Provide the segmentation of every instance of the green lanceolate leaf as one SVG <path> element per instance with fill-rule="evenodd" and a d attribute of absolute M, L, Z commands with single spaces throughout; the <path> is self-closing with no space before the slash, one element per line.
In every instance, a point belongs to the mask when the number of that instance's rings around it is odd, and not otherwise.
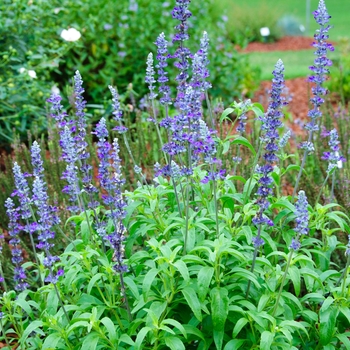
<path fill-rule="evenodd" d="M 261 335 L 260 345 L 260 349 L 263 350 L 270 350 L 271 348 L 272 343 L 274 338 L 274 333 L 272 333 L 269 331 L 264 331 Z"/>
<path fill-rule="evenodd" d="M 330 343 L 332 339 L 336 329 L 335 330 L 336 321 L 338 313 L 338 308 L 334 306 L 329 306 L 324 310 L 320 309 L 320 328 L 319 332 L 320 336 L 320 341 L 322 345 L 326 345 Z"/>
<path fill-rule="evenodd" d="M 199 321 L 202 321 L 201 306 L 199 300 L 195 291 L 192 287 L 188 286 L 181 290 L 181 291 L 185 298 L 188 304 L 195 316 Z"/>
<path fill-rule="evenodd" d="M 208 293 L 209 291 L 210 282 L 211 282 L 214 272 L 214 267 L 205 266 L 200 269 L 197 279 L 198 290 L 198 294 L 201 301 L 203 301 Z"/>
<path fill-rule="evenodd" d="M 217 349 L 222 350 L 224 331 L 225 324 L 228 314 L 229 302 L 228 295 L 228 291 L 223 288 L 217 287 L 212 290 L 210 294 L 211 298 L 211 308 L 212 318 L 214 333 L 214 341 L 216 345 Z"/>

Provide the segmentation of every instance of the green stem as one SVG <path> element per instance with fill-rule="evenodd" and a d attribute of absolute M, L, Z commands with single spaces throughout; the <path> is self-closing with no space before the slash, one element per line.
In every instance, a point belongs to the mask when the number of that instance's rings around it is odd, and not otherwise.
<path fill-rule="evenodd" d="M 210 101 L 209 96 L 207 91 L 205 91 L 205 94 L 206 102 L 209 113 L 211 125 L 213 130 L 215 130 L 215 122 L 212 110 Z"/>
<path fill-rule="evenodd" d="M 334 193 L 335 181 L 336 180 L 335 177 L 335 170 L 332 175 L 332 181 L 331 190 L 330 199 L 330 203 L 332 203 L 334 197 Z"/>
<path fill-rule="evenodd" d="M 327 175 L 322 185 L 317 197 L 315 203 L 315 207 L 318 204 L 320 197 L 322 193 L 323 189 L 325 186 L 327 182 L 329 177 L 329 173 L 327 173 Z"/>
<path fill-rule="evenodd" d="M 258 252 L 259 246 L 257 245 L 256 244 L 253 256 L 252 264 L 251 268 L 251 272 L 253 273 L 255 268 L 256 260 Z M 251 280 L 249 279 L 247 287 L 246 295 L 246 299 L 248 298 L 251 285 Z M 261 236 L 261 232 L 262 224 L 259 224 L 257 237 L 257 241 L 259 240 Z M 262 216 L 262 212 L 260 211 L 259 215 Z"/>
<path fill-rule="evenodd" d="M 292 204 L 294 201 L 294 199 L 296 195 L 300 180 L 302 172 L 304 168 L 306 161 L 307 156 L 308 154 L 308 150 L 306 149 L 305 148 L 301 165 L 299 171 L 295 185 L 292 196 Z M 308 141 L 306 142 L 310 143 L 312 141 L 313 131 L 312 129 L 309 134 Z"/>
<path fill-rule="evenodd" d="M 8 338 L 7 339 L 6 331 L 5 331 L 3 326 L 2 317 L 0 319 L 1 332 L 2 331 L 4 339 L 7 345 L 8 349 L 11 349 Z"/>
<path fill-rule="evenodd" d="M 189 199 L 190 195 L 189 186 L 189 178 L 187 175 L 186 197 L 186 211 L 185 215 L 186 217 L 185 231 L 184 244 L 183 255 L 186 255 L 187 245 L 188 234 L 189 226 Z"/>
<path fill-rule="evenodd" d="M 280 287 L 275 304 L 272 315 L 274 318 L 275 313 L 277 310 L 279 303 L 280 298 L 282 293 L 285 280 L 288 272 L 289 266 L 290 266 L 293 254 L 293 250 L 290 250 L 289 256 L 284 274 L 282 280 Z"/>
<path fill-rule="evenodd" d="M 155 102 L 153 98 L 152 100 L 152 104 L 153 116 L 155 123 L 156 130 L 161 147 L 162 150 L 163 148 L 163 143 L 157 120 L 155 105 Z M 166 163 L 169 164 L 168 161 L 167 156 L 164 150 L 163 152 L 164 158 Z"/>
<path fill-rule="evenodd" d="M 217 198 L 217 194 L 216 181 L 214 177 L 213 179 L 213 186 L 214 202 L 215 212 L 216 230 L 216 238 L 220 237 L 219 236 L 219 226 L 218 211 Z M 215 176 L 214 173 L 214 167 L 212 163 L 211 166 L 210 164 L 212 174 Z"/>
<path fill-rule="evenodd" d="M 258 149 L 258 151 L 254 159 L 251 175 L 249 181 L 247 190 L 245 195 L 244 202 L 245 203 L 246 203 L 250 189 L 251 184 L 254 174 L 256 171 L 256 166 L 260 157 L 260 156 L 262 149 L 262 143 L 260 142 Z"/>

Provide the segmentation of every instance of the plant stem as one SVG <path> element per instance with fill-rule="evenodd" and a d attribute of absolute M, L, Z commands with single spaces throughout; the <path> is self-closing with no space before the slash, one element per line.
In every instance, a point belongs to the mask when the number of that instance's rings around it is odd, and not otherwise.
<path fill-rule="evenodd" d="M 216 230 L 216 238 L 220 237 L 219 236 L 219 224 L 218 213 L 217 196 L 217 192 L 215 176 L 214 171 L 215 170 L 213 164 L 210 165 L 211 171 L 214 177 L 213 180 L 213 188 L 214 202 L 215 212 Z"/>
<path fill-rule="evenodd" d="M 252 274 L 254 272 L 256 260 L 258 252 L 259 247 L 258 244 L 255 248 L 253 256 L 252 264 L 251 269 Z M 251 284 L 251 280 L 249 278 L 246 294 L 246 299 L 248 298 Z M 258 230 L 257 241 L 260 239 L 261 233 L 262 224 L 259 224 Z M 260 211 L 259 215 L 262 216 L 262 211 Z"/>
<path fill-rule="evenodd" d="M 330 203 L 332 203 L 334 197 L 334 193 L 335 181 L 336 180 L 335 177 L 335 170 L 332 175 L 332 183 L 331 190 L 330 199 Z"/>
<path fill-rule="evenodd" d="M 327 182 L 329 177 L 329 173 L 327 173 L 327 175 L 322 185 L 317 197 L 315 203 L 315 207 L 318 204 L 320 197 L 322 193 L 322 191 Z"/>
<path fill-rule="evenodd" d="M 289 266 L 290 266 L 293 254 L 293 250 L 290 250 L 289 256 L 286 267 L 282 280 L 280 287 L 275 304 L 272 315 L 274 318 L 275 313 L 277 310 L 279 302 L 283 288 L 286 277 L 288 272 Z"/>
<path fill-rule="evenodd" d="M 190 193 L 189 188 L 189 178 L 187 175 L 186 197 L 186 212 L 185 214 L 186 218 L 185 231 L 184 244 L 183 255 L 186 255 L 187 245 L 188 233 L 189 227 L 189 197 Z"/>
<path fill-rule="evenodd" d="M 205 94 L 206 102 L 209 113 L 210 120 L 211 124 L 213 130 L 215 130 L 215 122 L 212 110 L 210 101 L 207 89 L 205 92 Z"/>
<path fill-rule="evenodd" d="M 255 169 L 257 164 L 260 157 L 260 156 L 262 149 L 262 143 L 260 142 L 258 149 L 258 151 L 254 159 L 251 175 L 249 180 L 248 187 L 246 192 L 245 197 L 243 202 L 246 203 L 250 189 L 251 184 L 254 174 L 256 170 Z"/>

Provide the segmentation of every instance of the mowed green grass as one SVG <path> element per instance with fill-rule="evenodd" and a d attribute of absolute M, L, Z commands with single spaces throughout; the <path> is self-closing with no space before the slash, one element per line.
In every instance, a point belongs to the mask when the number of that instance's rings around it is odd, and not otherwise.
<path fill-rule="evenodd" d="M 224 13 L 230 17 L 230 13 L 234 16 L 233 14 L 237 8 L 245 9 L 248 11 L 253 11 L 260 8 L 262 4 L 267 5 L 263 7 L 271 8 L 271 11 L 276 11 L 283 14 L 291 14 L 298 18 L 302 24 L 306 27 L 306 6 L 307 0 L 284 0 L 280 1 L 274 0 L 217 0 L 217 5 Z M 331 40 L 338 40 L 343 37 L 350 37 L 350 0 L 325 0 L 326 6 L 329 13 L 332 17 L 330 20 L 330 24 L 334 26 L 329 33 Z M 312 12 L 317 9 L 319 0 L 310 0 L 310 11 L 309 15 L 310 31 L 306 34 L 312 37 L 318 26 L 313 17 Z M 259 14 L 257 10 L 256 15 L 258 18 Z"/>
<path fill-rule="evenodd" d="M 311 72 L 308 67 L 313 64 L 314 56 L 313 50 L 302 50 L 298 51 L 282 51 L 260 52 L 255 52 L 247 54 L 250 62 L 253 67 L 259 67 L 261 71 L 261 80 L 270 80 L 272 77 L 272 72 L 277 61 L 279 58 L 283 61 L 285 68 L 285 78 L 290 79 L 298 77 L 305 77 L 311 74 Z M 329 57 L 333 59 L 337 58 L 338 54 L 336 51 L 330 53 Z"/>

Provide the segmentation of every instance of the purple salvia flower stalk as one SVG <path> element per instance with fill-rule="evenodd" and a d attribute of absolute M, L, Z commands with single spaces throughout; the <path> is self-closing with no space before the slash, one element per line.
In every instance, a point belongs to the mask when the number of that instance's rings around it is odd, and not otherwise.
<path fill-rule="evenodd" d="M 257 167 L 256 171 L 260 176 L 259 182 L 259 187 L 257 192 L 258 198 L 256 202 L 260 208 L 252 221 L 258 228 L 257 236 L 253 238 L 253 244 L 255 248 L 252 263 L 251 272 L 254 271 L 258 250 L 264 243 L 264 241 L 261 237 L 261 231 L 262 225 L 266 224 L 273 227 L 273 222 L 268 218 L 264 216 L 264 213 L 268 208 L 270 204 L 268 197 L 272 192 L 271 186 L 273 182 L 271 175 L 273 168 L 273 163 L 278 159 L 276 153 L 278 150 L 278 145 L 279 135 L 277 129 L 281 124 L 280 118 L 283 116 L 281 109 L 284 104 L 284 100 L 281 95 L 284 85 L 284 66 L 282 61 L 278 60 L 275 66 L 275 70 L 273 72 L 272 88 L 270 92 L 270 100 L 267 111 L 264 116 L 260 118 L 263 123 L 262 126 L 263 134 L 261 138 L 261 143 L 265 144 L 263 157 L 265 161 L 265 165 Z M 247 288 L 246 297 L 248 297 L 251 283 L 249 280 Z"/>
<path fill-rule="evenodd" d="M 329 174 L 333 168 L 339 167 L 340 164 L 345 161 L 345 159 L 340 153 L 340 149 L 339 145 L 340 143 L 338 139 L 339 138 L 338 133 L 336 129 L 334 129 L 329 132 L 330 139 L 328 143 L 330 148 L 330 152 L 324 152 L 323 155 L 322 159 L 324 160 L 328 160 L 329 163 L 327 171 Z"/>
<path fill-rule="evenodd" d="M 176 99 L 176 104 L 181 100 L 182 96 L 185 92 L 187 87 L 188 71 L 190 66 L 189 62 L 189 58 L 191 55 L 190 50 L 184 46 L 184 42 L 189 39 L 188 32 L 187 34 L 188 28 L 187 19 L 193 15 L 188 9 L 189 3 L 190 5 L 190 0 L 176 0 L 176 5 L 172 12 L 172 17 L 180 22 L 175 28 L 178 32 L 174 36 L 172 42 L 174 43 L 179 42 L 179 45 L 175 53 L 172 57 L 177 59 L 174 65 L 179 69 L 179 73 L 176 78 L 176 80 L 178 83 L 177 89 L 178 91 L 178 95 Z"/>
<path fill-rule="evenodd" d="M 287 145 L 288 141 L 291 136 L 291 130 L 288 130 L 280 139 L 279 144 L 279 148 L 282 149 Z"/>
<path fill-rule="evenodd" d="M 52 217 L 53 213 L 52 208 L 48 203 L 48 197 L 47 193 L 46 184 L 41 177 L 36 177 L 33 183 L 33 201 L 37 209 L 38 231 L 39 233 L 38 238 L 39 242 L 36 247 L 44 251 L 45 256 L 43 260 L 43 264 L 49 271 L 49 273 L 45 280 L 47 282 L 51 283 L 56 284 L 59 276 L 63 275 L 63 270 L 58 270 L 57 273 L 54 273 L 54 264 L 60 260 L 58 256 L 53 256 L 50 252 L 54 244 L 49 241 L 54 240 L 55 234 L 52 228 L 52 224 L 55 223 L 56 219 Z"/>
<path fill-rule="evenodd" d="M 299 237 L 302 235 L 308 234 L 309 229 L 308 228 L 309 223 L 308 204 L 306 196 L 304 191 L 299 191 L 298 197 L 297 201 L 295 205 L 296 209 L 295 211 L 296 219 L 297 224 L 294 230 L 298 233 L 295 239 L 293 238 L 291 245 L 289 246 L 290 250 L 288 260 L 286 266 L 285 272 L 284 272 L 280 286 L 279 292 L 277 296 L 275 305 L 272 314 L 273 317 L 276 312 L 279 305 L 279 301 L 282 293 L 289 267 L 290 267 L 292 258 L 295 251 L 297 251 L 300 247 Z"/>
<path fill-rule="evenodd" d="M 300 244 L 299 239 L 302 235 L 307 235 L 309 232 L 309 227 L 308 229 L 309 223 L 308 202 L 304 191 L 299 191 L 298 197 L 297 201 L 295 205 L 296 211 L 295 209 L 296 220 L 295 218 L 296 224 L 296 226 L 294 230 L 297 234 L 296 238 L 293 238 L 292 242 L 289 248 L 295 251 L 299 249 L 300 248 Z"/>
<path fill-rule="evenodd" d="M 154 83 L 155 85 L 156 81 L 154 77 L 155 73 L 153 65 L 153 54 L 151 53 L 149 53 L 147 58 L 147 62 L 146 75 L 145 82 L 148 84 L 150 92 L 149 97 L 150 100 L 156 99 L 157 95 L 154 91 L 155 89 Z"/>
<path fill-rule="evenodd" d="M 30 218 L 33 217 L 32 208 L 31 209 L 32 201 L 30 191 L 26 177 L 31 176 L 26 173 L 22 173 L 21 169 L 17 162 L 15 162 L 13 168 L 14 180 L 16 189 L 13 191 L 12 196 L 17 196 L 20 204 L 19 208 L 21 218 L 27 223 L 23 228 L 29 235 L 33 251 L 34 256 L 38 267 L 39 267 L 39 260 L 37 256 L 33 235 L 37 228 L 37 225 L 35 221 L 31 223 L 29 221 Z"/>
<path fill-rule="evenodd" d="M 79 197 L 80 193 L 80 189 L 78 171 L 78 154 L 76 151 L 76 145 L 70 128 L 66 125 L 63 129 L 60 140 L 60 145 L 62 149 L 62 158 L 66 163 L 66 169 L 62 175 L 62 179 L 66 180 L 68 184 L 64 187 L 63 192 L 69 195 L 69 201 L 73 204 L 67 208 L 74 213 L 82 209 Z"/>
<path fill-rule="evenodd" d="M 168 50 L 168 43 L 163 32 L 158 37 L 155 43 L 157 47 L 157 58 L 158 64 L 156 65 L 158 76 L 158 82 L 160 85 L 159 92 L 162 96 L 160 99 L 160 103 L 166 106 L 172 104 L 172 101 L 170 95 L 170 87 L 166 84 L 169 80 L 167 73 L 165 69 L 168 65 L 167 61 L 169 57 Z"/>
<path fill-rule="evenodd" d="M 86 140 L 86 130 L 87 126 L 86 117 L 84 110 L 86 106 L 86 102 L 83 96 L 84 91 L 83 85 L 83 81 L 79 71 L 76 71 L 74 78 L 74 87 L 75 105 L 76 113 L 77 121 L 76 119 L 77 131 L 74 139 L 77 148 L 78 158 L 80 165 L 81 176 L 82 184 L 85 190 L 89 196 L 89 202 L 88 204 L 89 208 L 94 209 L 100 204 L 92 198 L 97 191 L 96 187 L 92 183 L 92 166 L 88 164 L 87 159 L 89 159 L 90 155 L 88 151 L 88 144 Z"/>
<path fill-rule="evenodd" d="M 40 145 L 36 142 L 38 141 L 34 141 L 31 148 L 31 163 L 33 167 L 33 176 L 42 178 L 44 176 L 44 172 L 43 161 L 41 155 L 41 150 Z"/>
<path fill-rule="evenodd" d="M 313 153 L 314 149 L 313 140 L 313 133 L 318 130 L 317 119 L 321 117 L 322 115 L 320 108 L 324 101 L 323 97 L 328 91 L 323 87 L 323 83 L 326 79 L 329 72 L 328 67 L 332 65 L 332 61 L 327 58 L 328 51 L 334 51 L 334 47 L 326 41 L 329 37 L 328 32 L 331 27 L 328 23 L 330 18 L 326 8 L 324 0 L 320 0 L 317 10 L 313 12 L 314 18 L 320 27 L 314 36 L 315 41 L 313 45 L 316 49 L 315 53 L 316 57 L 314 61 L 314 65 L 308 68 L 313 72 L 313 75 L 309 77 L 309 81 L 315 83 L 315 87 L 312 88 L 313 97 L 309 100 L 313 104 L 313 108 L 308 112 L 308 116 L 312 119 L 309 123 L 305 125 L 305 129 L 309 131 L 308 140 L 302 143 L 301 147 L 304 151 L 302 162 L 297 178 L 292 197 L 294 198 L 296 194 L 303 169 L 305 165 L 307 155 Z"/>
<path fill-rule="evenodd" d="M 273 72 L 274 77 L 272 81 L 272 85 L 270 101 L 267 111 L 264 116 L 260 118 L 263 123 L 262 126 L 263 133 L 261 140 L 265 145 L 264 149 L 265 151 L 263 157 L 265 161 L 265 165 L 257 167 L 257 173 L 261 175 L 259 181 L 258 180 L 259 186 L 257 193 L 258 197 L 257 204 L 261 207 L 253 221 L 254 224 L 260 227 L 263 224 L 273 225 L 272 224 L 271 220 L 263 216 L 263 213 L 269 206 L 268 196 L 273 193 L 271 187 L 273 181 L 270 174 L 273 170 L 273 163 L 278 160 L 276 153 L 278 150 L 278 143 L 279 135 L 277 129 L 282 124 L 280 119 L 283 115 L 281 109 L 284 104 L 284 100 L 281 96 L 284 85 L 284 66 L 282 61 L 279 59 Z M 260 229 L 257 237 L 253 239 L 254 246 L 257 248 L 263 244 L 263 241 L 260 237 Z"/>
<path fill-rule="evenodd" d="M 200 91 L 204 92 L 211 88 L 211 84 L 205 80 L 209 77 L 209 71 L 207 67 L 209 63 L 208 56 L 209 39 L 208 38 L 207 32 L 204 32 L 202 37 L 200 41 L 200 49 L 193 57 L 192 64 L 192 68 L 193 74 L 191 80 L 191 84 L 194 88 L 196 87 L 200 89 Z"/>
<path fill-rule="evenodd" d="M 20 215 L 18 208 L 16 208 L 12 199 L 8 198 L 5 202 L 6 212 L 9 218 L 9 222 L 8 231 L 11 238 L 10 243 L 13 247 L 11 251 L 12 253 L 12 261 L 15 266 L 14 269 L 14 273 L 15 289 L 18 291 L 23 291 L 28 287 L 28 283 L 25 282 L 26 278 L 25 272 L 21 264 L 23 260 L 20 244 L 19 234 L 23 228 L 21 224 L 19 223 Z"/>
<path fill-rule="evenodd" d="M 66 121 L 67 113 L 63 110 L 63 106 L 61 104 L 62 97 L 58 94 L 53 93 L 47 101 L 51 104 L 50 110 L 51 112 L 51 117 L 55 119 L 58 124 L 58 126 L 61 130 L 67 123 Z"/>

